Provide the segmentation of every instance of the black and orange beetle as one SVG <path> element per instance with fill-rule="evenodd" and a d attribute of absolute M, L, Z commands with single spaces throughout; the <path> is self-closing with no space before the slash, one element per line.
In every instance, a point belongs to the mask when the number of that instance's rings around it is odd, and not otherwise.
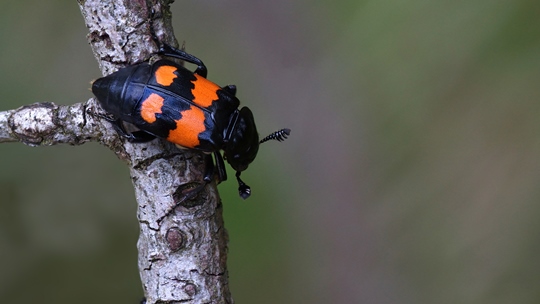
<path fill-rule="evenodd" d="M 240 103 L 236 96 L 236 87 L 232 85 L 221 87 L 206 79 L 207 69 L 200 59 L 183 51 L 167 45 L 161 45 L 158 54 L 167 57 L 177 58 L 198 66 L 194 72 L 170 60 L 161 59 L 153 63 L 143 62 L 123 68 L 105 77 L 95 80 L 92 85 L 92 91 L 103 108 L 115 117 L 111 121 L 120 135 L 133 142 L 143 142 L 162 137 L 182 148 L 194 149 L 204 152 L 206 165 L 203 185 L 211 181 L 217 168 L 218 183 L 227 179 L 224 163 L 220 150 L 224 150 L 224 157 L 236 172 L 240 196 L 245 199 L 251 195 L 251 189 L 240 179 L 240 175 L 256 157 L 260 144 L 269 140 L 283 141 L 290 133 L 289 129 L 279 130 L 259 141 L 259 137 L 251 110 L 246 107 L 239 108 Z M 129 122 L 141 130 L 130 133 L 126 132 L 122 122 Z"/>

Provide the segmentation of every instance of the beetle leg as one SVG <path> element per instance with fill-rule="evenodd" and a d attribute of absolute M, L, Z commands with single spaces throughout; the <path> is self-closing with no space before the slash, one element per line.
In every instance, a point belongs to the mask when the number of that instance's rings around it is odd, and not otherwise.
<path fill-rule="evenodd" d="M 184 194 L 181 200 L 176 203 L 174 207 L 169 210 L 164 217 L 171 213 L 174 209 L 185 201 L 194 198 L 207 184 L 211 183 L 214 177 L 217 166 L 218 183 L 227 179 L 225 168 L 222 156 L 219 152 L 213 152 L 216 159 L 216 164 L 214 164 L 214 160 L 211 154 L 205 154 L 204 158 L 205 168 L 203 179 L 203 183 L 202 183 L 196 187 L 191 189 Z"/>
<path fill-rule="evenodd" d="M 222 87 L 223 90 L 229 93 L 234 96 L 236 95 L 236 86 L 234 85 L 229 85 Z"/>
<path fill-rule="evenodd" d="M 205 170 L 203 179 L 205 183 L 210 183 L 212 180 L 214 174 L 215 168 L 213 159 L 211 154 L 205 154 L 204 163 L 205 161 Z"/>
<path fill-rule="evenodd" d="M 212 182 L 217 167 L 218 183 L 227 179 L 224 163 L 220 153 L 215 151 L 214 155 L 216 159 L 216 164 L 214 164 L 214 160 L 211 154 L 205 154 L 204 160 L 205 164 L 205 169 L 203 178 L 204 184 L 190 191 L 189 195 L 192 196 L 196 193 L 200 191 L 206 184 Z"/>
<path fill-rule="evenodd" d="M 207 77 L 207 69 L 203 62 L 198 58 L 182 50 L 173 47 L 167 44 L 162 44 L 159 49 L 159 54 L 166 56 L 171 57 L 177 58 L 193 64 L 197 65 L 197 69 L 193 72 L 205 78 Z"/>
<path fill-rule="evenodd" d="M 204 189 L 205 186 L 211 182 L 214 174 L 215 169 L 213 159 L 211 154 L 205 154 L 204 161 L 205 165 L 205 169 L 203 178 L 203 182 L 197 186 L 183 193 L 181 198 L 177 201 L 175 203 L 174 207 L 170 208 L 163 217 L 162 217 L 157 221 L 160 221 L 167 216 L 180 205 L 186 201 L 194 198 L 200 191 Z"/>
<path fill-rule="evenodd" d="M 148 142 L 155 139 L 157 137 L 147 132 L 140 130 L 141 131 L 136 131 L 129 133 L 124 136 L 129 142 L 134 143 L 141 143 Z"/>
<path fill-rule="evenodd" d="M 150 141 L 156 138 L 156 136 L 141 130 L 139 131 L 131 132 L 131 133 L 126 131 L 121 119 L 111 119 L 110 117 L 102 116 L 102 117 L 110 122 L 117 133 L 122 137 L 133 143 L 142 143 Z"/>
<path fill-rule="evenodd" d="M 181 201 L 185 201 L 185 200 L 193 198 L 199 192 L 209 183 L 212 182 L 213 177 L 215 172 L 215 168 L 213 159 L 211 154 L 205 154 L 204 158 L 205 168 L 203 179 L 203 183 L 196 187 L 190 190 L 186 193 Z M 180 204 L 181 203 L 177 203 L 175 207 L 173 209 Z"/>
<path fill-rule="evenodd" d="M 217 151 L 213 153 L 216 161 L 216 165 L 218 177 L 218 183 L 222 182 L 227 180 L 227 175 L 225 166 L 223 158 L 219 151 Z"/>
<path fill-rule="evenodd" d="M 158 47 L 158 54 L 171 57 L 177 58 L 193 64 L 197 65 L 197 70 L 196 68 L 195 73 L 205 78 L 207 77 L 207 69 L 203 62 L 198 58 L 182 50 L 173 47 L 167 44 L 161 42 L 158 38 L 155 32 L 153 25 L 153 21 L 155 16 L 155 12 L 153 8 L 150 11 L 149 19 L 151 23 L 149 27 L 150 27 L 150 33 L 155 43 Z"/>

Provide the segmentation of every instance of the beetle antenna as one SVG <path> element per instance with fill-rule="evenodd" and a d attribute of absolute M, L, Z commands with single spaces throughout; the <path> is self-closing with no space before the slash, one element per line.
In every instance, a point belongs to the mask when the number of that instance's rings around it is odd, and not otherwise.
<path fill-rule="evenodd" d="M 236 174 L 236 178 L 238 182 L 239 188 L 238 187 L 239 194 L 243 199 L 247 199 L 251 194 L 251 188 L 243 182 L 240 178 L 241 171 L 237 171 Z"/>
<path fill-rule="evenodd" d="M 261 140 L 260 140 L 259 144 L 261 144 L 267 141 L 271 140 L 284 141 L 290 134 L 291 129 L 285 128 L 278 131 L 272 133 Z"/>

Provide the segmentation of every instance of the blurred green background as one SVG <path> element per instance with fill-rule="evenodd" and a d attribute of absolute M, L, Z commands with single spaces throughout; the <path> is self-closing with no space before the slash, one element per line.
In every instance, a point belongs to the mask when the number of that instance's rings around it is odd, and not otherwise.
<path fill-rule="evenodd" d="M 255 192 L 247 202 L 238 199 L 234 181 L 220 185 L 230 239 L 229 270 L 232 293 L 236 303 L 540 303 L 540 138 L 540 2 L 524 0 L 406 1 L 185 1 L 177 0 L 172 6 L 176 38 L 209 66 L 209 78 L 221 85 L 236 83 L 240 100 L 254 111 L 261 136 L 284 126 L 294 130 L 288 142 L 264 144 L 256 161 L 243 176 Z M 63 146 L 33 148 L 18 144 L 0 144 L 0 300 L 5 303 L 137 303 L 142 294 L 136 262 L 138 229 L 135 202 L 127 167 L 105 148 L 94 143 L 77 147 Z M 36 102 L 51 101 L 61 105 L 82 102 L 91 97 L 89 81 L 101 75 L 85 38 L 87 32 L 75 0 L 31 1 L 4 2 L 0 14 L 0 111 Z"/>

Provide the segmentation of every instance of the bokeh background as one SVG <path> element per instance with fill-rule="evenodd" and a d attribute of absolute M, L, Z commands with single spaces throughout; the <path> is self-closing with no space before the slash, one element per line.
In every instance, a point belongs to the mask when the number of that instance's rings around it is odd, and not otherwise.
<path fill-rule="evenodd" d="M 240 100 L 254 111 L 261 135 L 286 126 L 293 130 L 288 142 L 265 144 L 252 168 L 243 175 L 255 192 L 247 202 L 238 199 L 234 181 L 220 185 L 230 239 L 229 270 L 232 293 L 236 303 L 540 303 L 540 50 L 540 2 L 527 0 L 409 1 L 319 1 L 297 0 L 251 1 L 244 0 L 198 1 L 177 0 L 172 6 L 176 38 L 208 65 L 211 79 L 222 85 L 236 83 Z M 2 303 L 137 303 L 142 294 L 137 267 L 137 236 L 136 206 L 127 167 L 106 148 L 93 143 L 77 147 L 63 146 L 33 148 L 14 143 L 0 145 L 0 298 Z M 86 40 L 87 32 L 75 0 L 30 0 L 4 2 L 0 11 L 0 111 L 44 100 L 67 105 L 90 99 L 89 82 L 101 75 Z"/>

